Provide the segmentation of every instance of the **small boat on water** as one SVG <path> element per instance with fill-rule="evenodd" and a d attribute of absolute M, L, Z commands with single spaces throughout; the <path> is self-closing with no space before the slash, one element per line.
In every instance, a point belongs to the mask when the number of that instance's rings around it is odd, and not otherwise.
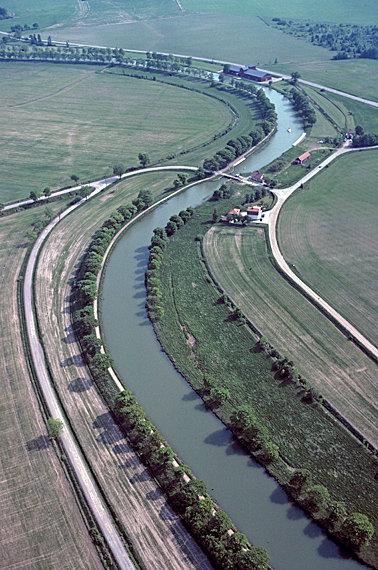
<path fill-rule="evenodd" d="M 292 129 L 289 127 L 287 130 L 287 132 L 291 133 Z"/>

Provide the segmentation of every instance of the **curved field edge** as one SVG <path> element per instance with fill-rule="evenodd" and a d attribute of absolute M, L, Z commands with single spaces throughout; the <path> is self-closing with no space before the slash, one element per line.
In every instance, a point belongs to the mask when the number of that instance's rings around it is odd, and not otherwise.
<path fill-rule="evenodd" d="M 279 462 L 269 465 L 269 472 L 282 484 L 287 483 L 292 467 L 308 468 L 315 482 L 326 485 L 334 499 L 345 501 L 349 509 L 363 511 L 376 523 L 376 515 L 370 491 L 374 481 L 376 462 L 374 457 L 337 421 L 321 407 L 309 405 L 302 402 L 300 393 L 291 385 L 282 384 L 276 380 L 271 370 L 271 360 L 254 350 L 256 339 L 246 327 L 238 325 L 230 319 L 230 313 L 226 306 L 219 302 L 220 294 L 208 275 L 195 239 L 210 227 L 213 204 L 208 203 L 195 210 L 195 217 L 171 239 L 165 251 L 160 274 L 164 314 L 154 327 L 161 345 L 174 364 L 195 390 L 201 393 L 204 373 L 208 374 L 219 387 L 230 389 L 230 398 L 216 410 L 216 414 L 229 426 L 231 412 L 239 405 L 249 403 L 268 427 L 274 442 L 280 446 L 281 456 Z M 375 542 L 361 554 L 365 560 L 374 563 Z M 221 202 L 226 210 L 233 204 Z"/>
<path fill-rule="evenodd" d="M 2 446 L 0 473 L 3 488 L 2 503 L 2 523 L 7 532 L 2 534 L 0 543 L 3 554 L 0 567 L 9 568 L 15 565 L 34 566 L 47 564 L 49 568 L 61 568 L 62 564 L 69 568 L 98 568 L 102 567 L 77 504 L 77 499 L 53 447 L 48 441 L 41 402 L 35 391 L 32 374 L 28 366 L 22 334 L 22 324 L 19 319 L 18 289 L 30 240 L 24 236 L 32 228 L 32 224 L 46 217 L 43 209 L 34 209 L 0 219 L 1 246 L 0 250 L 2 291 L 0 316 L 2 335 L 2 356 L 0 360 L 2 404 Z M 64 201 L 48 205 L 52 213 L 59 211 Z"/>
<path fill-rule="evenodd" d="M 82 359 L 80 347 L 75 339 L 72 324 L 72 287 L 80 260 L 94 233 L 116 208 L 134 199 L 140 190 L 150 189 L 154 200 L 167 194 L 167 189 L 173 185 L 174 173 L 156 175 L 152 173 L 126 180 L 107 190 L 61 222 L 50 235 L 41 253 L 36 282 L 36 308 L 49 364 L 57 390 L 93 471 L 121 527 L 126 534 L 139 558 L 149 568 L 182 568 L 183 564 L 188 568 L 208 565 L 204 555 L 174 513 L 170 511 L 162 494 L 153 479 L 149 476 L 112 417 Z M 168 516 L 161 517 L 162 512 Z"/>
<path fill-rule="evenodd" d="M 372 342 L 378 342 L 375 316 L 378 310 L 378 305 L 375 292 L 378 275 L 378 259 L 377 252 L 378 234 L 376 221 L 378 209 L 376 182 L 378 175 L 378 154 L 376 150 L 366 151 L 341 157 L 320 174 L 308 185 L 304 192 L 295 193 L 282 208 L 278 221 L 278 239 L 281 251 L 286 260 L 299 276 L 363 333 Z"/>
<path fill-rule="evenodd" d="M 196 153 L 186 155 L 186 164 L 196 163 L 203 152 L 201 146 L 209 146 L 210 156 L 213 148 L 223 143 L 213 140 L 239 119 L 225 103 L 228 96 L 211 99 L 205 95 L 211 89 L 200 84 L 197 91 L 191 91 L 192 83 L 179 80 L 190 89 L 179 89 L 179 82 L 148 81 L 112 73 L 101 73 L 86 65 L 59 65 L 38 63 L 0 62 L 0 71 L 3 78 L 0 117 L 3 126 L 0 136 L 0 146 L 3 158 L 1 169 L 1 198 L 3 202 L 27 195 L 31 190 L 41 192 L 45 186 L 56 187 L 71 184 L 70 176 L 75 174 L 82 180 L 89 180 L 110 174 L 114 164 L 137 165 L 139 152 L 148 154 L 152 163 L 179 151 L 199 147 Z M 243 118 L 249 124 L 246 105 L 242 100 L 231 97 Z M 25 178 L 29 182 L 25 188 Z"/>

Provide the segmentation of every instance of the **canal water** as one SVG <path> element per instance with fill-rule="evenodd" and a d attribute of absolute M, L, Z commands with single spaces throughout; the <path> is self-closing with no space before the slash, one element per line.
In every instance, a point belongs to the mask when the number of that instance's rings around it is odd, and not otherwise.
<path fill-rule="evenodd" d="M 148 416 L 182 459 L 200 479 L 204 480 L 211 494 L 228 514 L 239 529 L 247 535 L 251 542 L 265 547 L 270 553 L 272 566 L 278 570 L 346 570 L 362 567 L 359 563 L 342 557 L 336 544 L 327 538 L 320 528 L 308 519 L 302 510 L 291 504 L 285 493 L 263 469 L 247 455 L 234 440 L 231 434 L 213 414 L 205 409 L 201 400 L 176 370 L 161 349 L 146 314 L 144 278 L 148 256 L 148 247 L 153 229 L 166 224 L 170 216 L 189 206 L 197 206 L 219 186 L 220 182 L 206 181 L 174 197 L 132 226 L 117 243 L 109 259 L 103 276 L 100 302 L 102 335 L 120 377 L 135 394 Z M 290 103 L 277 92 L 266 90 L 276 107 L 279 121 L 277 132 L 268 143 L 242 163 L 235 171 L 243 172 L 262 167 L 280 155 L 292 145 L 303 132 L 293 112 Z"/>

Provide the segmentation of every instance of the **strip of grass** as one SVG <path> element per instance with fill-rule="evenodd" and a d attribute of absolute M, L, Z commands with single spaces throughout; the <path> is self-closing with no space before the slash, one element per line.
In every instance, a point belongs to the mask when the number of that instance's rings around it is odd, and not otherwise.
<path fill-rule="evenodd" d="M 230 390 L 232 396 L 219 411 L 220 417 L 227 422 L 233 409 L 243 403 L 250 403 L 269 427 L 273 440 L 280 445 L 282 456 L 288 465 L 309 468 L 315 480 L 328 486 L 332 495 L 337 499 L 345 500 L 350 508 L 366 512 L 371 518 L 375 518 L 374 506 L 370 490 L 373 484 L 375 462 L 369 452 L 362 446 L 328 414 L 322 408 L 309 406 L 301 402 L 296 390 L 291 386 L 281 386 L 273 377 L 270 360 L 253 350 L 254 338 L 246 327 L 238 325 L 229 319 L 230 314 L 227 308 L 218 302 L 219 293 L 211 284 L 201 260 L 196 236 L 204 234 L 211 225 L 208 221 L 211 217 L 213 204 L 207 203 L 196 209 L 194 218 L 171 239 L 166 251 L 161 269 L 163 302 L 165 313 L 156 326 L 158 336 L 163 346 L 177 367 L 197 390 L 201 388 L 204 372 L 209 373 L 219 385 Z M 282 461 L 276 468 L 275 476 L 282 481 L 287 478 L 289 470 Z M 196 341 L 188 346 L 183 328 Z M 363 554 L 371 560 L 374 553 L 370 549 Z M 225 210 L 232 205 L 232 201 L 223 203 Z"/>
<path fill-rule="evenodd" d="M 299 192 L 292 196 L 282 210 L 279 220 L 278 232 L 281 249 L 288 263 L 295 266 L 297 273 L 314 289 L 373 342 L 377 342 L 376 317 L 378 308 L 376 299 L 377 267 L 376 243 L 378 238 L 376 221 L 378 206 L 376 183 L 378 172 L 376 151 L 372 150 L 348 155 L 340 158 L 313 180 L 304 192 Z"/>
<path fill-rule="evenodd" d="M 353 121 L 353 125 L 360 125 L 364 128 L 366 132 L 378 133 L 378 109 L 356 101 L 338 96 L 333 94 L 324 92 L 322 95 L 332 101 L 338 106 L 342 106 L 347 109 L 348 112 Z"/>

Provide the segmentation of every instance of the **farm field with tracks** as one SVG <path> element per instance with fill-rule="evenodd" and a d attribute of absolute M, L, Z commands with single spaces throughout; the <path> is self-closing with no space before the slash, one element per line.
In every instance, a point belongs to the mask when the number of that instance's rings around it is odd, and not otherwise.
<path fill-rule="evenodd" d="M 142 564 L 152 569 L 170 568 L 174 570 L 201 568 L 209 570 L 209 565 L 202 551 L 167 504 L 165 498 L 119 429 L 102 398 L 97 391 L 90 374 L 81 357 L 81 351 L 72 330 L 70 311 L 71 284 L 80 259 L 93 234 L 117 207 L 131 202 L 141 190 L 149 189 L 152 193 L 154 201 L 167 195 L 167 188 L 171 188 L 175 172 L 145 174 L 123 181 L 99 195 L 70 215 L 57 226 L 49 237 L 41 252 L 36 281 L 36 308 L 39 322 L 44 334 L 44 346 L 58 393 L 71 419 L 72 425 L 100 484 L 118 519 L 120 526 L 127 535 Z"/>
<path fill-rule="evenodd" d="M 337 409 L 364 433 L 373 442 L 378 443 L 378 431 L 375 426 L 377 390 L 374 386 L 376 367 L 369 358 L 344 337 L 326 318 L 276 271 L 269 257 L 264 230 L 255 228 L 238 229 L 214 227 L 206 235 L 204 241 L 204 251 L 212 271 L 220 285 L 245 315 L 268 339 L 281 354 L 288 357 L 308 380 L 319 389 L 320 393 L 335 405 Z"/>
<path fill-rule="evenodd" d="M 44 217 L 45 208 L 40 207 L 0 218 L 0 256 L 2 293 L 0 303 L 1 345 L 0 374 L 1 402 L 1 423 L 0 463 L 2 530 L 0 537 L 0 569 L 14 568 L 85 569 L 89 570 L 102 568 L 88 533 L 69 483 L 56 454 L 47 437 L 46 427 L 34 389 L 21 334 L 21 327 L 18 314 L 17 279 L 29 244 L 25 234 L 36 221 Z M 61 200 L 48 205 L 52 212 L 60 210 L 67 201 Z"/>
<path fill-rule="evenodd" d="M 1 164 L 0 201 L 5 202 L 28 196 L 31 190 L 40 192 L 47 186 L 57 187 L 72 184 L 70 177 L 73 173 L 85 180 L 92 180 L 111 173 L 113 165 L 121 162 L 127 166 L 138 165 L 138 152 L 149 153 L 152 162 L 178 151 L 196 146 L 213 140 L 214 135 L 225 129 L 233 121 L 233 114 L 225 104 L 204 95 L 164 83 L 148 81 L 111 74 L 96 73 L 97 67 L 32 63 L 0 63 L 2 81 L 0 119 L 2 126 L 0 137 Z"/>
<path fill-rule="evenodd" d="M 281 250 L 286 260 L 295 270 L 302 279 L 373 342 L 377 343 L 376 315 L 378 308 L 376 296 L 377 270 L 377 248 L 378 234 L 376 220 L 378 205 L 376 182 L 378 175 L 377 150 L 371 150 L 352 154 L 338 159 L 326 170 L 318 175 L 305 189 L 294 194 L 283 207 L 278 222 L 278 237 Z"/>

